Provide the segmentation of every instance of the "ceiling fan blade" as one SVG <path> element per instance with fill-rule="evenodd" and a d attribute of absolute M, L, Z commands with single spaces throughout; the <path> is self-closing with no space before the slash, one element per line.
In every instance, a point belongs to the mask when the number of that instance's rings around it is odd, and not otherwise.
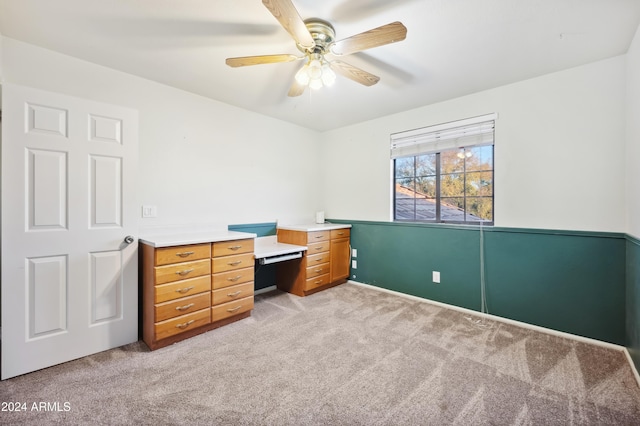
<path fill-rule="evenodd" d="M 294 79 L 293 83 L 289 90 L 288 95 L 290 97 L 296 97 L 302 95 L 306 87 L 306 86 L 302 85 L 299 83 Z"/>
<path fill-rule="evenodd" d="M 273 15 L 289 33 L 297 43 L 307 49 L 315 48 L 315 43 L 304 22 L 291 0 L 263 0 L 262 2 Z"/>
<path fill-rule="evenodd" d="M 370 30 L 336 42 L 331 47 L 331 53 L 338 55 L 346 55 L 372 48 L 400 41 L 406 38 L 407 28 L 400 22 L 394 22 Z"/>
<path fill-rule="evenodd" d="M 331 61 L 330 65 L 332 69 L 343 76 L 348 78 L 358 83 L 362 84 L 366 86 L 371 86 L 377 83 L 380 79 L 379 77 L 365 71 L 356 67 L 341 61 Z"/>
<path fill-rule="evenodd" d="M 275 55 L 271 55 L 249 56 L 243 57 L 227 58 L 225 62 L 228 66 L 235 67 L 250 66 L 254 65 L 274 63 L 291 62 L 299 59 L 303 59 L 305 57 L 300 57 L 290 54 L 277 54 Z"/>

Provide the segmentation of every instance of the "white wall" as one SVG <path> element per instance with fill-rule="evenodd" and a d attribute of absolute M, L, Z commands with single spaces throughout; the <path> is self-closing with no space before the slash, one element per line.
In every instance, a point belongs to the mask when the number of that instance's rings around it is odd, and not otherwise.
<path fill-rule="evenodd" d="M 271 221 L 294 222 L 312 219 L 315 211 L 320 208 L 320 196 L 309 189 L 320 186 L 320 166 L 313 159 L 318 157 L 319 133 L 192 94 L 5 37 L 2 46 L 5 81 L 108 103 L 131 107 L 138 110 L 140 119 L 139 204 L 157 205 L 159 215 L 158 219 L 140 219 L 141 226 L 176 225 L 192 223 L 230 224 L 267 222 Z"/>
<path fill-rule="evenodd" d="M 625 232 L 624 152 L 625 146 L 625 56 L 606 60 L 489 90 L 324 133 L 322 143 L 326 164 L 332 164 L 332 172 L 325 177 L 325 208 L 328 218 L 386 221 L 391 219 L 391 188 L 389 150 L 389 134 L 494 112 L 500 114 L 496 124 L 495 167 L 495 226 L 531 228 Z"/>
<path fill-rule="evenodd" d="M 626 233 L 640 239 L 640 169 L 639 165 L 640 153 L 640 26 L 627 54 L 627 100 L 626 104 L 627 110 L 626 117 L 627 121 L 626 150 L 626 168 L 627 224 Z"/>

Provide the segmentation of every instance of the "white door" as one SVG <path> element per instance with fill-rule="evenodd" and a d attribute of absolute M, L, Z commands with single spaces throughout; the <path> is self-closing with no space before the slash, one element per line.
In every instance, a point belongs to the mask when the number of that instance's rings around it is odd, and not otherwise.
<path fill-rule="evenodd" d="M 2 187 L 1 224 L 2 228 L 1 267 L 2 340 L 1 377 L 5 379 L 136 341 L 138 335 L 137 316 L 137 242 L 127 243 L 124 237 L 137 235 L 136 173 L 138 144 L 138 116 L 135 110 L 4 83 L 2 89 Z"/>

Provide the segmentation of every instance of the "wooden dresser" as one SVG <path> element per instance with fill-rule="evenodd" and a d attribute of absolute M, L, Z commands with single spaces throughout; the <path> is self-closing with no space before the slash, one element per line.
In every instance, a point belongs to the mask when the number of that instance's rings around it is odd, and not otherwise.
<path fill-rule="evenodd" d="M 179 237 L 165 236 L 140 240 L 142 284 L 142 306 L 143 340 L 153 350 L 250 316 L 253 307 L 254 271 L 254 234 L 227 231 L 199 237 Z M 183 244 L 187 241 L 204 240 L 195 244 Z"/>
<path fill-rule="evenodd" d="M 324 224 L 319 225 L 278 227 L 277 234 L 278 242 L 306 246 L 307 250 L 301 259 L 285 262 L 278 265 L 277 274 L 277 285 L 279 289 L 300 296 L 305 296 L 345 282 L 349 276 L 350 266 L 350 225 Z"/>

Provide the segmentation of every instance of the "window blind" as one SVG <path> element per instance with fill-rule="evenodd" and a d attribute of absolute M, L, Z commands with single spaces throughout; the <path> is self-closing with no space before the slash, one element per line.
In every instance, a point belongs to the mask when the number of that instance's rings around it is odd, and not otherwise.
<path fill-rule="evenodd" d="M 451 149 L 493 144 L 494 140 L 494 125 L 497 113 L 462 120 L 391 134 L 391 159 L 402 157 L 438 152 Z"/>

